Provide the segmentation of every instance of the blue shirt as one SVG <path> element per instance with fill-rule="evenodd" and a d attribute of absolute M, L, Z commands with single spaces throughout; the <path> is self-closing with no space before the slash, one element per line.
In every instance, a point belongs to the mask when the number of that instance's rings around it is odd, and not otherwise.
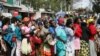
<path fill-rule="evenodd" d="M 55 39 L 56 37 L 55 27 L 49 27 L 49 31 L 52 35 Z"/>
<path fill-rule="evenodd" d="M 67 36 L 63 26 L 58 26 L 55 31 L 56 31 L 57 36 L 59 36 L 63 41 L 67 41 Z"/>

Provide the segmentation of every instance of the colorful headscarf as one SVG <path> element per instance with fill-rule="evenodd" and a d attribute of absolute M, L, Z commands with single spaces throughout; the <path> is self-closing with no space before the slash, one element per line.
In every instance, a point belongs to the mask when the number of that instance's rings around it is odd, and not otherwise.
<path fill-rule="evenodd" d="M 58 18 L 58 24 L 63 24 L 64 22 L 64 18 L 60 18 L 59 20 Z"/>
<path fill-rule="evenodd" d="M 31 20 L 30 19 L 29 17 L 25 17 L 23 20 L 23 22 L 27 22 Z"/>
<path fill-rule="evenodd" d="M 91 18 L 87 20 L 88 25 L 89 23 L 94 21 L 95 20 Z"/>

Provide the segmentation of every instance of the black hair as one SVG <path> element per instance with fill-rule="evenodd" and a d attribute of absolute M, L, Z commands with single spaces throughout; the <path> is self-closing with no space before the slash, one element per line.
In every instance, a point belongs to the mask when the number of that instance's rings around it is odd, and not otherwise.
<path fill-rule="evenodd" d="M 30 33 L 31 37 L 32 36 L 34 35 L 34 31 L 32 30 Z"/>
<path fill-rule="evenodd" d="M 3 19 L 2 22 L 2 26 L 3 26 L 8 23 L 10 23 L 10 18 L 7 18 L 7 17 Z"/>
<path fill-rule="evenodd" d="M 53 21 L 54 20 L 50 20 L 49 23 L 51 25 Z"/>
<path fill-rule="evenodd" d="M 94 19 L 95 20 L 98 18 L 95 16 Z"/>
<path fill-rule="evenodd" d="M 74 19 L 74 23 L 79 23 L 78 20 L 80 19 L 82 22 L 82 18 L 80 17 L 75 17 Z"/>
<path fill-rule="evenodd" d="M 54 20 L 50 20 L 49 23 L 50 25 L 48 26 L 54 27 L 53 23 L 51 23 L 55 21 Z"/>
<path fill-rule="evenodd" d="M 70 17 L 69 16 L 68 14 L 65 14 L 64 18 L 66 17 Z"/>
<path fill-rule="evenodd" d="M 18 21 L 16 17 L 14 17 L 11 19 L 11 23 L 14 23 Z"/>
<path fill-rule="evenodd" d="M 74 19 L 74 23 L 78 23 L 78 17 L 75 17 Z"/>
<path fill-rule="evenodd" d="M 48 28 L 48 23 L 49 23 L 46 19 L 44 22 L 44 27 L 47 28 Z"/>
<path fill-rule="evenodd" d="M 97 24 L 100 24 L 100 17 L 97 21 Z"/>
<path fill-rule="evenodd" d="M 73 22 L 72 23 L 72 19 L 67 19 L 66 24 L 67 27 L 71 27 L 70 26 Z"/>
<path fill-rule="evenodd" d="M 2 19 L 5 17 L 1 16 L 0 17 L 1 22 L 2 20 Z"/>
<path fill-rule="evenodd" d="M 81 25 L 81 27 L 87 27 L 87 23 L 86 22 L 82 22 Z"/>

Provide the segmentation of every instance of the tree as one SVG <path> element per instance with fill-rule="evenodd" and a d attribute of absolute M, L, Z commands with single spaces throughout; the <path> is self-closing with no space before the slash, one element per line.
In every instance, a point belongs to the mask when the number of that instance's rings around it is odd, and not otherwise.
<path fill-rule="evenodd" d="M 93 11 L 97 13 L 100 13 L 100 2 L 97 2 L 97 1 L 93 3 Z"/>
<path fill-rule="evenodd" d="M 71 5 L 72 1 L 73 0 L 66 0 L 66 9 L 69 10 L 69 8 L 72 4 Z"/>
<path fill-rule="evenodd" d="M 63 4 L 62 5 L 63 5 L 63 9 L 66 8 L 70 5 L 71 2 L 70 2 L 71 0 L 27 0 L 25 1 L 25 0 L 23 1 L 23 4 L 27 4 L 26 1 L 28 2 L 31 3 L 32 7 L 37 10 L 40 8 L 50 9 L 54 11 L 59 11 L 61 8 L 60 8 L 61 4 L 60 3 L 62 2 Z M 64 3 L 66 3 L 68 5 L 64 6 Z M 66 1 L 66 2 L 65 2 Z"/>

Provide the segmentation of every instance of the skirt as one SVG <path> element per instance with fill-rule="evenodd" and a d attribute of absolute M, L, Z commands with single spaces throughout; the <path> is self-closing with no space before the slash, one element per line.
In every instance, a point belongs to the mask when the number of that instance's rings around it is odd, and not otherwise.
<path fill-rule="evenodd" d="M 90 47 L 89 45 L 90 49 L 90 56 L 97 56 L 95 43 L 94 42 L 93 40 L 89 40 L 89 43 Z"/>
<path fill-rule="evenodd" d="M 80 50 L 80 38 L 75 38 L 74 42 L 74 46 L 75 50 Z"/>
<path fill-rule="evenodd" d="M 81 43 L 79 52 L 79 56 L 89 56 L 89 45 L 86 41 L 82 40 L 79 42 Z"/>
<path fill-rule="evenodd" d="M 74 41 L 72 40 L 73 41 L 68 41 L 66 44 L 66 56 L 75 56 L 75 52 L 74 45 Z"/>

